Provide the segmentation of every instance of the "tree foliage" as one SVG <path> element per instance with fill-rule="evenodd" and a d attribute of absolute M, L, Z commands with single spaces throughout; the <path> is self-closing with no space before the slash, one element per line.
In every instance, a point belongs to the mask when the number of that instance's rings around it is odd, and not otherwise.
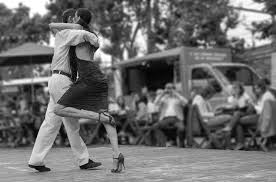
<path fill-rule="evenodd" d="M 60 17 L 62 13 L 65 9 L 72 8 L 76 8 L 85 7 L 89 9 L 93 12 L 94 17 L 93 26 L 101 35 L 110 41 L 109 45 L 105 47 L 105 51 L 111 54 L 116 57 L 122 58 L 123 49 L 126 48 L 129 43 L 129 40 L 131 40 L 131 31 L 133 26 L 133 22 L 131 21 L 129 13 L 126 10 L 126 0 L 90 0 L 56 0 L 51 2 L 47 7 L 49 11 L 48 16 L 54 18 L 58 21 L 60 21 Z"/>
<path fill-rule="evenodd" d="M 173 1 L 171 9 L 171 21 L 175 23 L 170 26 L 171 30 L 169 35 L 169 39 L 171 39 L 172 46 L 175 46 L 174 42 L 182 44 L 189 46 L 220 47 L 224 47 L 228 45 L 227 32 L 229 28 L 235 28 L 238 23 L 238 14 L 233 10 L 228 8 L 229 0 L 207 0 L 203 1 L 197 0 L 188 0 L 182 1 Z M 224 21 L 224 27 L 221 25 Z M 177 21 L 172 21 L 175 19 Z M 181 41 L 174 41 L 179 40 Z"/>
<path fill-rule="evenodd" d="M 276 34 L 276 26 L 275 22 L 276 8 L 276 1 L 274 0 L 254 0 L 255 2 L 264 4 L 265 8 L 262 10 L 272 16 L 271 20 L 266 20 L 259 22 L 253 22 L 252 25 L 254 29 L 255 32 L 257 32 L 261 33 L 260 39 L 265 39 L 270 37 L 271 35 Z"/>
<path fill-rule="evenodd" d="M 0 3 L 0 35 L 1 33 L 0 42 L 1 46 L 0 51 L 4 51 L 10 48 L 12 48 L 26 42 L 37 42 L 44 41 L 48 42 L 49 36 L 48 24 L 45 24 L 45 17 L 41 16 L 42 15 L 37 14 L 30 18 L 30 9 L 24 5 L 20 3 L 18 7 L 14 9 L 8 9 L 5 5 Z M 1 68 L 1 77 L 4 79 L 17 78 L 28 77 L 32 77 L 32 69 L 28 66 L 13 66 Z M 35 66 L 38 68 L 40 66 Z"/>
<path fill-rule="evenodd" d="M 48 16 L 54 18 L 58 18 L 65 9 L 70 8 L 74 8 L 85 7 L 91 10 L 95 16 L 94 24 L 100 34 L 111 42 L 104 48 L 105 52 L 109 53 L 116 57 L 121 58 L 124 50 L 129 53 L 130 57 L 135 56 L 140 45 L 134 44 L 139 30 L 147 37 L 147 48 L 148 52 L 154 52 L 162 49 L 180 46 L 228 47 L 234 45 L 227 38 L 227 32 L 230 28 L 234 28 L 238 23 L 238 14 L 227 7 L 230 0 L 173 0 L 175 1 L 167 0 L 73 0 L 58 0 L 51 1 L 48 7 L 49 12 Z"/>
<path fill-rule="evenodd" d="M 1 37 L 0 41 L 1 45 L 0 51 L 16 46 L 25 42 L 38 42 L 42 40 L 47 41 L 49 40 L 48 25 L 44 24 L 44 19 L 41 15 L 37 14 L 32 17 L 31 18 L 29 13 L 30 9 L 22 4 L 20 3 L 18 7 L 14 10 L 7 8 L 4 4 L 0 4 L 0 29 Z"/>

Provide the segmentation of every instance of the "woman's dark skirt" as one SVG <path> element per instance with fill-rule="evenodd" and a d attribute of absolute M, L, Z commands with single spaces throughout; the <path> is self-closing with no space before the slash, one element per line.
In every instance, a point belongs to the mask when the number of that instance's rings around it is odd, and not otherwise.
<path fill-rule="evenodd" d="M 72 107 L 74 108 L 87 110 L 97 112 L 103 111 L 108 109 L 108 84 L 105 82 L 89 82 L 89 84 L 88 85 L 85 81 L 79 80 L 73 84 L 58 101 L 58 104 L 60 104 L 67 107 Z"/>

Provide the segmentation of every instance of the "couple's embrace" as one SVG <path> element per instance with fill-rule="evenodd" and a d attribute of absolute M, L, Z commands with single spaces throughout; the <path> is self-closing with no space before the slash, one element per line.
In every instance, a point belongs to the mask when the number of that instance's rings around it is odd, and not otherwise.
<path fill-rule="evenodd" d="M 70 144 L 72 150 L 76 158 L 81 169 L 91 169 L 100 166 L 101 162 L 96 162 L 90 159 L 87 147 L 81 138 L 79 134 L 80 125 L 77 119 L 82 118 L 92 120 L 96 120 L 103 123 L 109 137 L 113 152 L 113 169 L 110 171 L 116 173 L 121 172 L 124 165 L 124 157 L 119 151 L 116 127 L 113 117 L 107 112 L 108 104 L 108 81 L 106 77 L 101 71 L 97 63 L 93 61 L 94 54 L 99 46 L 98 37 L 89 27 L 92 17 L 91 12 L 87 9 L 81 8 L 77 10 L 71 9 L 66 10 L 62 15 L 63 23 L 51 23 L 50 28 L 55 36 L 55 43 L 54 54 L 51 66 L 52 75 L 48 84 L 50 96 L 50 100 L 47 109 L 44 120 L 40 128 L 29 162 L 29 167 L 33 168 L 41 172 L 50 171 L 50 168 L 46 167 L 44 163 L 45 158 L 52 146 L 62 123 L 64 124 Z"/>

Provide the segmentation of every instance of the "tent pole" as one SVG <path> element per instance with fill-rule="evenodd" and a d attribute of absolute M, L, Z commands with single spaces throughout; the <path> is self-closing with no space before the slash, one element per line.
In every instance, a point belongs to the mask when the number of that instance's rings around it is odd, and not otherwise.
<path fill-rule="evenodd" d="M 33 108 L 34 96 L 34 82 L 33 84 L 34 80 L 34 75 L 33 70 L 34 68 L 32 60 L 32 56 L 31 55 L 30 60 L 32 73 L 32 77 L 31 90 L 31 108 Z"/>

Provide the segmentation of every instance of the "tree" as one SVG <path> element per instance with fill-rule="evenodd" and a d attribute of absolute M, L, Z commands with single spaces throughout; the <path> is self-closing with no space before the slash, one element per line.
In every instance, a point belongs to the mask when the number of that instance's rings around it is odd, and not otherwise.
<path fill-rule="evenodd" d="M 30 9 L 22 4 L 20 3 L 18 7 L 13 11 L 7 8 L 4 4 L 0 4 L 0 16 L 1 24 L 0 29 L 1 37 L 0 41 L 1 45 L 0 51 L 22 44 L 22 43 L 32 41 L 32 42 L 47 41 L 49 40 L 48 25 L 44 24 L 44 18 L 37 14 L 31 18 L 29 14 Z"/>
<path fill-rule="evenodd" d="M 74 1 L 66 0 L 57 0 L 55 1 L 51 1 L 47 8 L 49 11 L 48 16 L 60 21 L 60 17 L 62 13 L 65 9 L 72 8 L 76 8 L 85 7 L 89 9 L 93 12 L 94 16 L 94 20 L 93 27 L 105 38 L 109 40 L 110 44 L 104 47 L 104 51 L 122 60 L 123 54 L 123 49 L 135 49 L 133 43 L 135 39 L 131 35 L 131 31 L 134 25 L 131 19 L 131 13 L 126 11 L 128 3 L 132 1 L 128 0 L 112 0 L 114 1 L 106 0 L 78 0 Z M 134 50 L 129 52 L 135 52 Z M 136 4 L 139 2 L 137 0 Z"/>
<path fill-rule="evenodd" d="M 255 2 L 264 4 L 265 8 L 262 10 L 265 12 L 270 15 L 271 15 L 271 20 L 266 20 L 259 22 L 253 22 L 252 25 L 253 26 L 255 30 L 254 31 L 258 32 L 262 35 L 259 36 L 260 39 L 264 39 L 268 38 L 272 35 L 275 35 L 276 33 L 276 25 L 275 21 L 276 9 L 276 1 L 272 0 L 254 0 Z"/>
<path fill-rule="evenodd" d="M 229 45 L 229 42 L 227 38 L 227 31 L 231 28 L 235 28 L 238 23 L 238 14 L 233 10 L 228 8 L 229 0 L 217 0 L 219 1 L 211 0 L 202 1 L 200 0 L 188 0 L 182 1 L 167 1 L 170 2 L 167 6 L 168 10 L 168 15 L 163 19 L 165 26 L 160 31 L 165 35 L 164 38 L 167 38 L 168 43 L 168 47 L 173 47 L 183 45 L 196 47 L 200 46 L 207 47 L 224 47 Z"/>
<path fill-rule="evenodd" d="M 57 0 L 51 2 L 48 7 L 49 12 L 49 16 L 57 19 L 66 8 L 73 8 L 86 7 L 92 11 L 95 16 L 95 20 L 94 24 L 100 34 L 110 42 L 104 49 L 104 51 L 122 60 L 124 50 L 127 50 L 129 57 L 136 56 L 139 45 L 134 44 L 139 30 L 147 37 L 147 53 L 159 51 L 163 49 L 181 46 L 191 46 L 196 47 L 200 46 L 207 47 L 230 47 L 236 44 L 227 39 L 227 31 L 232 28 L 235 28 L 238 23 L 238 13 L 228 7 L 229 0 L 173 0 L 112 0 L 78 0 L 74 1 L 70 0 Z"/>
<path fill-rule="evenodd" d="M 49 36 L 48 25 L 44 23 L 44 17 L 37 14 L 32 17 L 31 18 L 29 13 L 30 9 L 22 4 L 20 3 L 18 7 L 13 10 L 8 8 L 4 4 L 0 4 L 0 34 L 1 32 L 0 45 L 1 43 L 0 52 L 19 45 L 26 42 L 30 42 L 49 41 Z M 32 69 L 27 66 L 13 66 L 1 68 L 1 73 L 6 73 L 3 76 L 4 79 L 13 78 L 32 77 Z"/>

